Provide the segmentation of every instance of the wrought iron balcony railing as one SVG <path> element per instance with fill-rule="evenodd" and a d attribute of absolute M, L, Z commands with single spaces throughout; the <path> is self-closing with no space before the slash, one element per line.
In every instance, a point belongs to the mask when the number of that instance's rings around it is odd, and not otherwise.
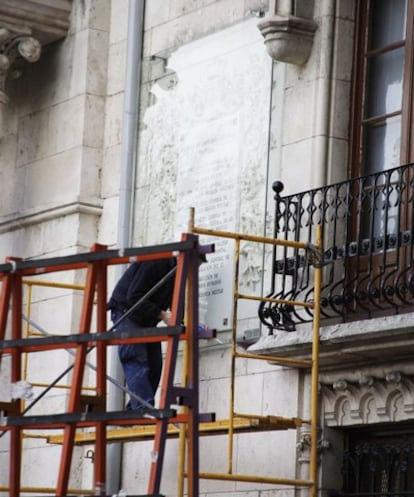
<path fill-rule="evenodd" d="M 273 185 L 276 203 L 274 236 L 282 239 L 313 243 L 316 225 L 322 225 L 324 250 L 321 318 L 333 322 L 358 320 L 412 311 L 414 307 L 413 237 L 414 231 L 414 165 L 408 165 L 300 193 L 282 197 L 283 184 L 277 181 Z M 308 301 L 313 300 L 312 267 L 303 251 L 284 247 L 275 247 L 273 253 L 271 286 L 268 295 L 277 299 Z M 308 309 L 297 309 L 285 304 L 267 303 L 260 305 L 259 316 L 263 323 L 271 329 L 295 330 L 296 324 L 312 320 L 312 311 Z"/>

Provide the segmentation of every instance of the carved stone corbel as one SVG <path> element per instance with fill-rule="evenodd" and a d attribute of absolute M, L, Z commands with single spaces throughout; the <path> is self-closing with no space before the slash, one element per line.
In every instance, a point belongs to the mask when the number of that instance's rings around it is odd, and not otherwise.
<path fill-rule="evenodd" d="M 42 52 L 42 47 L 47 44 L 63 38 L 67 35 L 70 23 L 69 21 L 73 0 L 62 0 L 58 2 L 47 0 L 0 0 L 0 103 L 5 103 L 9 100 L 6 94 L 5 86 L 8 79 L 15 79 L 21 75 L 20 62 L 35 62 L 39 59 Z"/>
<path fill-rule="evenodd" d="M 313 43 L 314 36 L 317 26 L 313 20 L 289 15 L 275 15 L 259 23 L 258 27 L 264 38 L 264 42 L 271 59 L 279 61 L 299 65 L 303 65 L 308 59 L 310 55 Z"/>
<path fill-rule="evenodd" d="M 15 79 L 21 75 L 21 70 L 16 67 L 15 63 L 19 58 L 32 63 L 38 61 L 41 55 L 42 47 L 39 41 L 35 38 L 31 36 L 31 30 L 27 28 L 18 31 L 10 26 L 0 25 L 0 103 L 7 103 L 9 100 L 5 89 L 6 81 L 8 77 Z"/>

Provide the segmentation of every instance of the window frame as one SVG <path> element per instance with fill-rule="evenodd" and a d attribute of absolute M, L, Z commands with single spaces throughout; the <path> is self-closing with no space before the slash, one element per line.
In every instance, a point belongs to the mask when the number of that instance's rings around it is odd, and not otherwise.
<path fill-rule="evenodd" d="M 400 46 L 405 47 L 404 60 L 402 100 L 401 109 L 398 113 L 401 117 L 401 125 L 400 166 L 414 161 L 414 127 L 413 123 L 414 107 L 414 0 L 407 0 L 407 21 L 405 38 L 404 42 L 394 42 L 378 50 L 368 52 L 368 43 L 370 20 L 369 16 L 373 0 L 355 0 L 355 28 L 353 66 L 351 84 L 350 135 L 350 141 L 348 171 L 348 179 L 365 175 L 363 166 L 364 152 L 363 147 L 364 123 L 370 120 L 364 120 L 364 111 L 366 90 L 367 68 L 367 54 L 381 53 Z"/>

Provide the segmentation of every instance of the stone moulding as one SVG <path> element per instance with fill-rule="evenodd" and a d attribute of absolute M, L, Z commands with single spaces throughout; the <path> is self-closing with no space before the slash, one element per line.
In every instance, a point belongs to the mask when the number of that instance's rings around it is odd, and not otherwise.
<path fill-rule="evenodd" d="M 370 381 L 351 382 L 344 379 L 337 381 L 332 384 L 322 384 L 321 389 L 323 404 L 323 411 L 322 415 L 324 423 L 328 426 L 334 427 L 409 420 L 414 419 L 414 384 L 413 377 L 404 375 L 398 372 L 392 371 L 383 378 L 370 378 Z"/>
<path fill-rule="evenodd" d="M 0 5 L 0 103 L 8 103 L 8 98 L 5 89 L 7 79 L 15 79 L 21 75 L 21 71 L 17 64 L 21 61 L 36 62 L 41 56 L 42 46 L 65 37 L 69 29 L 69 22 L 72 4 L 72 0 L 1 0 Z"/>
<path fill-rule="evenodd" d="M 317 28 L 316 24 L 313 20 L 291 16 L 285 16 L 277 15 L 266 19 L 257 25 L 263 36 L 266 48 L 271 58 L 277 61 L 299 65 L 305 64 L 309 57 L 312 49 L 314 34 Z"/>
<path fill-rule="evenodd" d="M 101 205 L 82 202 L 74 202 L 71 203 L 39 211 L 28 213 L 8 220 L 0 221 L 0 234 L 6 233 L 57 219 L 60 219 L 65 216 L 76 215 L 86 215 L 98 217 L 102 215 L 103 208 Z"/>

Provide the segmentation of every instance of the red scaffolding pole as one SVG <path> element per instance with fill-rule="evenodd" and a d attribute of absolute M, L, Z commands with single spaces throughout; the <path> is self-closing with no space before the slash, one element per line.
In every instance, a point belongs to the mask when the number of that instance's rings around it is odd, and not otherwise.
<path fill-rule="evenodd" d="M 106 426 L 113 425 L 155 424 L 154 457 L 152 461 L 148 484 L 148 495 L 159 496 L 168 424 L 173 423 L 186 423 L 188 432 L 188 457 L 187 468 L 189 497 L 198 497 L 198 425 L 199 421 L 198 394 L 198 266 L 199 254 L 213 252 L 213 245 L 199 246 L 197 235 L 183 234 L 181 242 L 144 248 L 126 248 L 122 254 L 100 245 L 94 245 L 88 253 L 56 258 L 27 261 L 9 258 L 0 267 L 1 284 L 0 297 L 0 360 L 4 353 L 11 353 L 11 383 L 20 382 L 22 373 L 22 354 L 66 348 L 75 348 L 75 361 L 63 374 L 72 373 L 68 405 L 66 412 L 49 415 L 27 415 L 28 409 L 22 410 L 19 400 L 0 403 L 0 410 L 3 414 L 3 421 L 0 427 L 0 436 L 9 431 L 10 448 L 9 496 L 19 497 L 21 493 L 22 444 L 21 437 L 23 429 L 63 429 L 63 441 L 59 469 L 56 484 L 56 497 L 67 496 L 76 430 L 82 427 L 93 427 L 95 431 L 95 454 L 93 482 L 94 495 L 105 497 L 106 467 Z M 107 270 L 110 265 L 172 257 L 177 255 L 177 266 L 174 285 L 171 326 L 139 329 L 128 332 L 107 331 Z M 130 411 L 107 412 L 105 408 L 106 402 L 106 352 L 107 346 L 125 343 L 140 343 L 163 340 L 166 344 L 166 353 L 162 375 L 159 407 L 145 410 L 141 417 Z M 22 277 L 76 269 L 86 269 L 86 280 L 78 333 L 68 335 L 22 338 L 22 308 L 23 302 Z M 82 394 L 82 384 L 88 351 L 96 348 L 96 396 L 88 401 Z M 182 386 L 173 386 L 179 340 L 186 340 L 189 357 L 186 374 L 187 382 Z M 184 405 L 188 408 L 185 413 L 177 414 L 174 405 Z M 95 309 L 96 333 L 90 332 Z M 6 338 L 6 331 L 10 320 L 11 336 Z M 95 406 L 90 410 L 82 410 L 86 404 Z"/>

